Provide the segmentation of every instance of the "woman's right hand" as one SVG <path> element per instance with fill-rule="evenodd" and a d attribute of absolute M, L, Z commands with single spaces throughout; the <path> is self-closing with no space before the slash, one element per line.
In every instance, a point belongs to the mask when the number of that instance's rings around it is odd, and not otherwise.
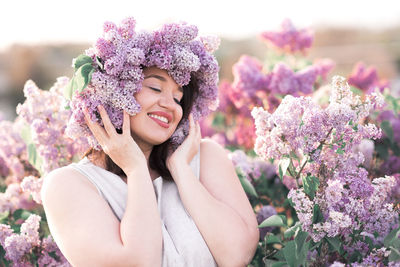
<path fill-rule="evenodd" d="M 89 128 L 101 146 L 103 151 L 124 171 L 127 176 L 136 168 L 140 166 L 147 166 L 146 159 L 142 151 L 134 140 L 131 135 L 129 114 L 124 110 L 123 113 L 123 123 L 122 134 L 118 134 L 111 122 L 107 113 L 103 106 L 99 105 L 98 108 L 104 127 L 100 126 L 98 123 L 91 120 L 87 110 L 84 110 L 85 120 Z"/>

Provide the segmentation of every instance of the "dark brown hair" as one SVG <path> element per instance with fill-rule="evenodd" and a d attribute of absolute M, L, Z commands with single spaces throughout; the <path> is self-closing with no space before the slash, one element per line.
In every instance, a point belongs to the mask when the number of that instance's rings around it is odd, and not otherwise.
<path fill-rule="evenodd" d="M 166 165 L 166 159 L 168 155 L 168 151 L 172 144 L 170 139 L 161 144 L 154 146 L 150 155 L 149 160 L 149 164 L 150 168 L 154 170 L 164 179 L 168 180 L 172 180 L 171 175 Z M 183 96 L 180 102 L 183 112 L 181 122 L 177 125 L 179 126 L 183 120 L 188 118 L 192 108 L 194 101 L 198 97 L 199 91 L 198 84 L 194 75 L 191 75 L 191 79 L 188 85 L 182 86 L 183 92 Z M 91 148 L 84 153 L 83 157 L 90 155 L 94 156 L 96 160 L 99 160 L 105 164 L 105 169 L 117 175 L 122 177 L 126 177 L 126 175 L 123 171 L 118 165 L 114 163 L 110 157 L 101 150 L 99 151 Z M 116 132 L 120 131 L 118 128 Z"/>

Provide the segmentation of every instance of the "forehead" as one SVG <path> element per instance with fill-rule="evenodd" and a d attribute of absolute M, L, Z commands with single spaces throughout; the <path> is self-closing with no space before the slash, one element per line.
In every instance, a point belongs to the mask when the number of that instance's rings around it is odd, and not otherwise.
<path fill-rule="evenodd" d="M 143 69 L 144 79 L 154 78 L 173 87 L 178 89 L 179 91 L 183 91 L 183 90 L 172 78 L 168 73 L 166 70 L 160 69 L 156 67 L 150 67 Z"/>

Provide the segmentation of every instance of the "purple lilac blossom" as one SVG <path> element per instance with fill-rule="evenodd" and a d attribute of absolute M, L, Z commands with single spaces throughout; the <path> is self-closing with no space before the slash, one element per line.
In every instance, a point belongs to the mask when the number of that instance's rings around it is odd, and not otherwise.
<path fill-rule="evenodd" d="M 381 107 L 384 103 L 382 95 L 375 93 L 370 95 L 363 101 L 352 93 L 344 78 L 336 76 L 333 80 L 329 106 L 325 108 L 320 107 L 307 97 L 294 97 L 289 95 L 285 97 L 279 107 L 272 114 L 260 108 L 254 108 L 252 114 L 255 119 L 257 138 L 255 148 L 256 153 L 265 160 L 273 158 L 276 162 L 284 157 L 296 155 L 293 164 L 296 172 L 300 171 L 300 161 L 306 163 L 301 170 L 300 177 L 311 175 L 317 177 L 320 183 L 319 189 L 312 200 L 304 191 L 304 188 L 294 188 L 290 190 L 288 196 L 292 201 L 303 230 L 308 232 L 313 240 L 318 243 L 322 238 L 339 236 L 343 241 L 344 249 L 351 254 L 355 249 L 365 256 L 371 251 L 368 245 L 360 239 L 353 240 L 353 232 L 361 229 L 360 238 L 369 237 L 377 245 L 383 245 L 383 239 L 398 223 L 398 215 L 394 208 L 390 197 L 396 184 L 395 177 L 374 178 L 371 183 L 366 170 L 360 167 L 364 160 L 364 155 L 356 150 L 357 146 L 365 139 L 379 139 L 382 131 L 372 124 L 363 125 L 362 121 L 373 109 Z M 313 224 L 313 209 L 318 204 L 324 219 L 320 222 Z M 380 236 L 375 236 L 376 231 Z"/>
<path fill-rule="evenodd" d="M 237 170 L 245 177 L 251 182 L 253 182 L 258 179 L 263 175 L 266 179 L 270 179 L 276 174 L 276 170 L 274 165 L 264 161 L 257 157 L 253 158 L 245 154 L 243 150 L 238 149 L 228 154 L 228 158 L 230 159 Z"/>
<path fill-rule="evenodd" d="M 99 104 L 103 105 L 107 111 L 113 124 L 117 128 L 122 128 L 122 110 L 125 110 L 132 116 L 140 112 L 140 106 L 136 101 L 134 96 L 141 88 L 141 84 L 144 78 L 142 71 L 144 67 L 154 66 L 166 70 L 179 86 L 186 86 L 192 78 L 196 79 L 199 90 L 199 95 L 195 100 L 192 111 L 195 120 L 198 120 L 217 108 L 218 104 L 218 74 L 219 68 L 216 60 L 212 53 L 217 47 L 220 42 L 214 37 L 201 37 L 196 39 L 198 32 L 197 26 L 185 24 L 166 24 L 160 29 L 153 32 L 135 32 L 135 19 L 127 18 L 119 26 L 111 22 L 105 22 L 103 30 L 103 36 L 99 38 L 93 47 L 86 50 L 86 55 L 90 56 L 95 63 L 97 56 L 104 64 L 104 71 L 98 64 L 94 64 L 95 69 L 88 87 L 80 94 L 74 94 L 70 105 L 73 113 L 67 127 L 67 133 L 72 138 L 86 136 L 91 146 L 96 149 L 100 149 L 99 145 L 85 123 L 82 110 L 87 107 L 92 120 L 98 121 L 95 115 Z M 171 138 L 174 144 L 180 144 L 188 133 L 188 120 L 183 120 Z"/>
<path fill-rule="evenodd" d="M 264 32 L 261 34 L 261 38 L 271 43 L 275 46 L 279 48 L 288 52 L 293 53 L 299 51 L 305 52 L 309 48 L 311 47 L 313 40 L 314 36 L 313 32 L 309 29 L 296 29 L 292 22 L 288 19 L 286 19 L 282 22 L 280 31 L 275 32 L 269 31 Z"/>
<path fill-rule="evenodd" d="M 71 118 L 72 112 L 64 108 L 66 104 L 63 95 L 63 88 L 68 84 L 69 79 L 65 77 L 59 77 L 54 85 L 48 91 L 39 89 L 33 81 L 27 81 L 24 87 L 24 92 L 26 99 L 24 103 L 17 106 L 17 113 L 22 121 L 31 133 L 31 139 L 36 148 L 38 155 L 42 161 L 41 171 L 46 173 L 56 168 L 64 166 L 72 162 L 78 154 L 82 154 L 88 147 L 86 138 L 79 137 L 72 139 L 66 135 L 66 122 Z"/>
<path fill-rule="evenodd" d="M 359 62 L 354 66 L 353 70 L 348 79 L 349 83 L 350 84 L 364 91 L 369 92 L 369 93 L 373 91 L 377 88 L 382 92 L 389 84 L 388 82 L 383 80 L 379 80 L 376 69 L 372 67 L 367 68 L 363 62 Z"/>

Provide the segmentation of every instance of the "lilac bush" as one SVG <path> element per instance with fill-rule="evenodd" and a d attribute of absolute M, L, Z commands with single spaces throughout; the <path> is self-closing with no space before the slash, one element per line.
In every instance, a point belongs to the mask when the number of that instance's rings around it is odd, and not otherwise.
<path fill-rule="evenodd" d="M 384 104 L 383 96 L 378 92 L 373 92 L 363 100 L 359 96 L 352 93 L 344 78 L 337 76 L 333 78 L 329 105 L 323 109 L 309 97 L 301 97 L 286 96 L 273 114 L 261 108 L 254 108 L 252 114 L 255 120 L 257 140 L 255 146 L 256 153 L 265 160 L 272 159 L 278 163 L 280 176 L 289 175 L 295 179 L 297 186 L 289 191 L 288 196 L 295 210 L 303 232 L 311 238 L 307 244 L 315 249 L 330 244 L 337 252 L 336 258 L 348 263 L 357 262 L 368 255 L 373 249 L 382 247 L 386 236 L 398 226 L 399 215 L 392 202 L 391 193 L 396 183 L 395 177 L 387 177 L 370 179 L 366 170 L 360 166 L 364 160 L 363 154 L 354 149 L 364 139 L 376 139 L 381 137 L 381 130 L 372 124 L 364 124 L 363 121 L 374 109 L 381 108 Z M 318 260 L 327 263 L 332 260 L 328 251 L 318 249 Z M 284 258 L 289 261 L 289 256 Z"/>

